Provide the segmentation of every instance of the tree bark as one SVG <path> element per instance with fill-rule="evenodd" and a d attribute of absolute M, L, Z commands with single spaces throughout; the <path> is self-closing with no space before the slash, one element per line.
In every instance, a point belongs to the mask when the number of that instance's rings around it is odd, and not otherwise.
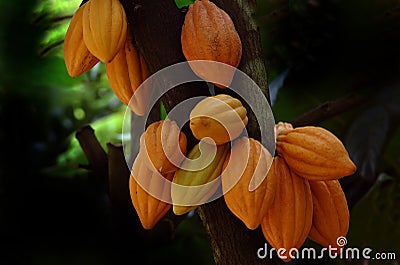
<path fill-rule="evenodd" d="M 296 118 L 290 122 L 294 127 L 297 127 L 311 125 L 317 125 L 322 122 L 344 112 L 354 109 L 359 106 L 368 102 L 368 100 L 360 94 L 355 94 L 353 93 L 332 101 L 325 102 L 309 111 Z"/>
<path fill-rule="evenodd" d="M 130 28 L 133 32 L 135 44 L 143 55 L 148 65 L 150 72 L 154 73 L 163 68 L 179 62 L 186 61 L 181 49 L 180 37 L 185 13 L 177 8 L 174 1 L 152 0 L 137 0 L 133 2 L 129 0 L 120 0 L 126 11 Z M 244 226 L 241 221 L 231 214 L 222 198 L 200 207 L 198 212 L 209 234 L 214 254 L 216 264 L 261 264 L 274 263 L 278 261 L 262 260 L 257 257 L 257 250 L 264 246 L 265 241 L 260 230 L 251 231 Z M 216 0 L 215 4 L 227 12 L 231 17 L 241 38 L 243 46 L 243 54 L 239 68 L 255 81 L 269 102 L 269 95 L 266 72 L 263 59 L 260 34 L 257 26 L 252 18 L 252 14 L 256 5 L 256 0 L 236 0 L 232 1 Z M 177 103 L 195 96 L 209 95 L 209 90 L 204 82 L 195 82 L 197 83 L 184 84 L 169 91 L 163 96 L 162 100 L 168 113 Z M 258 139 L 260 138 L 259 126 L 253 112 L 248 108 L 249 123 L 247 127 L 249 136 Z M 264 109 L 268 106 L 263 105 L 261 98 L 255 95 L 250 95 L 250 99 L 258 109 Z M 182 129 L 188 137 L 189 142 L 196 141 L 187 126 Z M 228 89 L 222 90 L 215 89 L 219 93 L 233 93 Z"/>
<path fill-rule="evenodd" d="M 85 126 L 76 132 L 76 137 L 85 155 L 88 160 L 90 166 L 94 172 L 96 176 L 98 176 L 106 188 L 108 185 L 108 159 L 106 153 L 97 139 L 94 134 L 93 128 L 89 126 Z"/>

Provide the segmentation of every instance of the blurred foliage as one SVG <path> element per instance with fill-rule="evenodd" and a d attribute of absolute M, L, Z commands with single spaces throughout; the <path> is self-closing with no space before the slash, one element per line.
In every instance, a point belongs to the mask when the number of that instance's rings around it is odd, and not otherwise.
<path fill-rule="evenodd" d="M 75 136 L 75 132 L 67 137 L 70 144 L 66 151 L 58 156 L 57 163 L 53 167 L 45 169 L 43 172 L 49 175 L 57 177 L 70 177 L 76 174 L 87 174 L 86 169 L 78 168 L 82 165 L 86 165 L 88 162 Z M 96 120 L 91 123 L 91 127 L 95 130 L 97 138 L 101 144 L 104 150 L 107 150 L 106 143 L 110 142 L 117 143 L 122 141 L 122 137 L 121 132 L 123 117 L 125 114 L 125 108 L 122 108 L 116 112 L 103 117 Z M 80 111 L 82 109 L 76 108 Z"/>
<path fill-rule="evenodd" d="M 351 222 L 348 237 L 350 247 L 370 248 L 373 249 L 371 256 L 377 253 L 395 253 L 398 258 L 400 254 L 400 243 L 399 245 L 400 231 L 397 226 L 400 222 L 400 180 L 385 174 L 381 174 L 372 188 L 353 210 L 351 214 Z M 388 262 L 384 263 L 383 261 L 376 261 L 370 264 L 392 264 Z"/>
<path fill-rule="evenodd" d="M 71 18 L 73 14 L 80 5 L 82 1 L 78 0 L 66 1 L 52 1 L 48 0 L 46 1 L 42 1 L 37 4 L 35 9 L 33 12 L 33 19 L 34 23 L 39 23 L 46 24 L 42 39 L 40 42 L 40 46 L 39 51 L 43 56 L 45 53 L 47 48 L 57 44 L 63 41 L 66 32 Z"/>

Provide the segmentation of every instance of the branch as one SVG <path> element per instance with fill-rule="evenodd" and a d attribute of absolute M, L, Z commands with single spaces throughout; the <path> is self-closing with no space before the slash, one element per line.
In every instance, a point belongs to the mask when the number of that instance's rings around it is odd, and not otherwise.
<path fill-rule="evenodd" d="M 241 62 L 238 68 L 249 76 L 258 85 L 269 102 L 270 103 L 266 69 L 264 62 L 264 56 L 261 44 L 261 37 L 259 29 L 253 17 L 256 6 L 256 0 L 236 0 L 232 1 L 222 0 L 215 0 L 214 3 L 230 15 L 239 34 L 242 44 L 243 49 Z"/>
<path fill-rule="evenodd" d="M 261 35 L 253 17 L 252 18 L 256 4 L 256 0 L 238 0 L 234 1 L 220 0 L 215 0 L 214 3 L 230 15 L 239 34 L 242 44 L 243 49 L 241 62 L 238 68 L 245 73 L 258 85 L 268 102 L 270 102 L 266 70 L 263 59 L 264 57 L 261 44 Z M 250 137 L 259 140 L 261 137 L 260 132 L 260 128 L 262 121 L 258 122 L 252 110 L 245 100 L 241 100 L 247 111 L 248 121 L 247 130 Z M 251 101 L 253 105 L 257 109 L 266 109 L 266 106 L 263 105 L 262 100 L 258 95 L 247 93 L 246 96 L 247 101 Z M 229 90 L 225 90 L 221 92 L 240 98 Z M 243 84 L 242 90 L 246 92 L 246 84 Z"/>
<path fill-rule="evenodd" d="M 51 18 L 50 21 L 51 23 L 55 23 L 65 20 L 71 19 L 73 16 L 73 14 L 68 15 L 60 16 L 59 16 Z"/>
<path fill-rule="evenodd" d="M 270 21 L 275 21 L 287 16 L 288 16 L 289 10 L 290 12 L 289 4 L 283 4 L 282 6 L 272 11 L 267 14 L 258 17 L 258 21 L 259 21 L 264 24 L 269 22 Z"/>
<path fill-rule="evenodd" d="M 358 94 L 351 94 L 344 97 L 338 99 L 334 101 L 328 101 L 305 113 L 291 121 L 292 125 L 295 127 L 310 125 L 316 125 L 326 120 L 342 113 L 348 111 L 366 103 L 365 97 Z"/>
<path fill-rule="evenodd" d="M 126 163 L 122 145 L 118 144 L 107 143 L 108 153 L 108 190 L 112 206 L 118 208 L 125 208 L 128 204 L 130 208 L 129 181 L 130 171 Z"/>
<path fill-rule="evenodd" d="M 99 177 L 106 186 L 108 182 L 108 160 L 106 152 L 104 151 L 96 137 L 93 128 L 89 126 L 86 126 L 77 131 L 76 136 L 75 136 L 79 143 L 89 163 L 91 168 L 94 172 L 95 175 Z"/>
<path fill-rule="evenodd" d="M 138 236 L 143 229 L 142 228 L 138 217 L 132 206 L 129 191 L 129 183 L 130 171 L 126 163 L 122 145 L 109 143 L 107 144 L 108 152 L 108 184 L 108 191 L 111 204 L 111 210 L 113 221 L 113 226 L 114 232 L 113 234 L 115 242 L 129 242 L 136 243 L 132 240 L 140 241 L 141 240 Z"/>
<path fill-rule="evenodd" d="M 55 48 L 62 44 L 63 44 L 64 40 L 64 39 L 56 41 L 55 41 L 50 44 L 42 49 L 43 50 L 39 51 L 38 55 L 41 59 L 42 58 L 48 53 Z"/>
<path fill-rule="evenodd" d="M 261 229 L 249 230 L 237 217 L 233 215 L 227 207 L 223 198 L 221 198 L 198 208 L 198 213 L 201 218 L 206 229 L 210 237 L 211 245 L 213 250 L 215 263 L 218 265 L 245 264 L 250 264 L 254 265 L 263 264 L 282 264 L 282 262 L 276 258 L 267 260 L 260 259 L 257 255 L 257 249 L 264 247 L 264 243 L 267 243 L 263 236 Z"/>

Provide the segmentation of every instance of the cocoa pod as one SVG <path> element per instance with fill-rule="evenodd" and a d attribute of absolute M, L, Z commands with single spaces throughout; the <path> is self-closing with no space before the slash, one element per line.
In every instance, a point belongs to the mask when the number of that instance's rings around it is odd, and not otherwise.
<path fill-rule="evenodd" d="M 222 67 L 218 64 L 200 63 L 191 63 L 190 60 L 204 60 L 215 61 L 227 64 L 234 67 L 238 66 L 240 62 L 242 53 L 242 46 L 240 38 L 231 19 L 227 13 L 208 0 L 197 0 L 191 4 L 185 18 L 184 24 L 182 28 L 181 37 L 182 50 L 192 69 L 195 74 L 207 81 L 213 82 L 217 87 L 225 88 L 231 84 L 235 72 L 235 68 L 228 68 Z M 215 80 L 220 80 L 222 83 L 216 83 Z"/>
<path fill-rule="evenodd" d="M 194 136 L 200 140 L 206 137 L 212 138 L 217 145 L 224 144 L 233 140 L 241 134 L 248 122 L 247 112 L 240 101 L 237 99 L 225 94 L 219 94 L 219 95 L 208 97 L 199 102 L 192 110 L 190 114 L 190 127 Z"/>
<path fill-rule="evenodd" d="M 176 171 L 173 180 L 173 184 L 171 188 L 171 194 L 173 205 L 173 212 L 177 215 L 182 215 L 194 209 L 208 200 L 214 194 L 222 182 L 215 180 L 221 173 L 223 164 L 229 149 L 229 144 L 220 145 L 218 146 L 210 145 L 204 142 L 200 142 L 189 152 L 188 159 L 183 162 L 180 169 Z M 216 148 L 216 152 L 214 157 L 213 149 Z"/>
<path fill-rule="evenodd" d="M 338 180 L 330 180 L 328 181 L 310 181 L 310 185 L 313 199 L 313 220 L 311 229 L 308 236 L 312 240 L 318 243 L 324 247 L 336 248 L 340 251 L 344 247 L 337 244 L 338 237 L 346 237 L 349 227 L 349 223 L 350 215 L 345 195 Z"/>
<path fill-rule="evenodd" d="M 160 181 L 157 172 L 148 168 L 143 158 L 141 153 L 139 153 L 134 163 L 129 181 L 129 186 L 132 203 L 138 215 L 142 225 L 146 229 L 152 229 L 156 224 L 168 211 L 172 205 L 167 201 L 170 201 L 171 181 L 173 177 L 173 173 L 163 175 L 167 181 Z"/>
<path fill-rule="evenodd" d="M 251 138 L 243 137 L 234 142 L 231 152 L 226 157 L 221 177 L 222 183 L 222 188 L 226 204 L 233 214 L 237 217 L 250 229 L 254 230 L 260 225 L 261 221 L 266 214 L 272 203 L 274 198 L 277 180 L 276 178 L 266 178 L 273 159 L 271 155 L 265 147 L 258 141 Z"/>
<path fill-rule="evenodd" d="M 83 40 L 83 28 L 82 24 L 83 10 L 86 4 L 78 8 L 74 14 L 72 18 L 65 36 L 64 45 L 64 58 L 66 66 L 68 73 L 71 77 L 76 77 L 90 70 L 95 65 L 100 61 L 100 60 L 90 53 Z"/>
<path fill-rule="evenodd" d="M 293 128 L 292 124 L 285 122 L 280 122 L 276 124 L 274 128 L 275 138 L 276 140 L 277 138 L 277 136 L 283 131 L 289 130 L 293 130 Z"/>
<path fill-rule="evenodd" d="M 127 34 L 127 23 L 124 9 L 119 0 L 90 0 L 85 5 L 83 12 L 83 18 L 82 22 L 83 26 L 83 39 L 89 51 L 103 62 L 105 63 L 109 63 L 123 46 L 125 42 Z"/>
<path fill-rule="evenodd" d="M 179 165 L 185 157 L 186 153 L 187 142 L 185 134 L 181 132 L 175 121 L 167 120 L 164 120 L 156 122 L 149 125 L 141 138 L 140 145 L 140 152 L 146 148 L 148 157 L 151 164 L 149 167 L 163 174 L 175 172 L 179 168 L 175 165 Z"/>
<path fill-rule="evenodd" d="M 149 107 L 149 99 L 152 93 L 151 87 L 147 86 L 137 90 L 138 88 L 150 75 L 147 65 L 143 57 L 136 48 L 132 45 L 132 38 L 129 33 L 124 45 L 110 63 L 106 64 L 106 71 L 108 79 L 112 89 L 117 97 L 126 105 L 129 106 L 132 111 L 141 116 L 145 114 Z M 135 97 L 131 97 L 135 94 Z"/>
<path fill-rule="evenodd" d="M 276 149 L 278 154 L 283 157 L 291 169 L 299 175 L 310 180 L 327 180 L 338 179 L 352 174 L 356 171 L 356 167 L 350 158 L 345 148 L 340 140 L 333 134 L 327 130 L 320 127 L 307 126 L 305 127 L 300 127 L 290 130 L 282 131 L 277 138 Z"/>
<path fill-rule="evenodd" d="M 312 225 L 313 207 L 312 196 L 308 180 L 300 177 L 290 169 L 283 159 L 279 157 L 275 157 L 270 170 L 268 174 L 268 178 L 276 178 L 277 184 L 274 201 L 262 221 L 261 225 L 262 231 L 267 241 L 276 249 L 282 248 L 286 251 L 279 257 L 286 262 L 291 260 L 289 251 L 293 248 L 298 249 L 302 246 L 308 235 Z"/>

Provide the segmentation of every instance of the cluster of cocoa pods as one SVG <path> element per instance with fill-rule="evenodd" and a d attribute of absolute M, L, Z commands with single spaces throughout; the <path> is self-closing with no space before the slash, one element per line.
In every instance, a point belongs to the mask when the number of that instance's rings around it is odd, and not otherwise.
<path fill-rule="evenodd" d="M 112 89 L 121 102 L 128 106 L 138 115 L 144 115 L 149 108 L 148 103 L 153 89 L 149 86 L 138 89 L 143 82 L 150 74 L 146 62 L 132 41 L 133 37 L 126 16 L 124 9 L 119 0 L 90 0 L 77 9 L 71 21 L 65 37 L 64 46 L 64 57 L 68 73 L 71 77 L 76 77 L 88 71 L 101 61 L 106 64 L 106 73 Z M 240 38 L 229 15 L 208 0 L 196 0 L 189 8 L 182 28 L 181 37 L 182 51 L 193 71 L 197 75 L 207 81 L 218 80 L 217 87 L 225 88 L 231 84 L 235 70 L 241 60 L 242 48 Z M 208 63 L 190 63 L 194 60 L 201 60 L 214 61 L 232 66 L 231 69 Z"/>
<path fill-rule="evenodd" d="M 132 203 L 145 229 L 152 229 L 172 206 L 174 214 L 182 215 L 211 200 L 217 190 L 221 190 L 228 209 L 250 229 L 261 227 L 266 240 L 276 249 L 300 248 L 308 237 L 323 246 L 338 247 L 336 239 L 347 234 L 349 223 L 349 213 L 346 200 L 338 179 L 353 174 L 356 169 L 341 141 L 335 135 L 320 127 L 305 127 L 293 128 L 289 123 L 279 123 L 275 126 L 276 154 L 271 154 L 258 140 L 242 135 L 248 122 L 247 112 L 240 100 L 224 94 L 204 98 L 190 112 L 190 126 L 193 136 L 200 140 L 188 153 L 186 135 L 182 132 L 175 121 L 165 120 L 152 123 L 140 137 L 140 150 L 133 164 L 129 184 Z M 150 74 L 143 57 L 132 43 L 132 37 L 123 7 L 118 0 L 89 0 L 78 9 L 72 19 L 65 38 L 64 56 L 68 72 L 74 78 L 89 70 L 100 61 L 106 64 L 106 72 L 112 88 L 117 97 L 137 114 L 142 115 L 146 112 L 148 99 L 151 95 L 151 87 L 138 88 Z M 241 59 L 242 47 L 240 38 L 231 19 L 227 13 L 208 0 L 196 0 L 188 8 L 181 34 L 182 51 L 194 73 L 203 79 L 221 88 L 229 87 Z M 232 68 L 222 68 L 217 64 L 193 63 L 193 60 L 208 60 L 230 65 Z M 283 260 L 291 260 L 287 255 Z"/>
<path fill-rule="evenodd" d="M 352 174 L 357 170 L 341 141 L 333 134 L 324 128 L 311 126 L 294 128 L 288 123 L 279 122 L 275 127 L 276 143 L 276 154 L 267 177 L 276 179 L 277 185 L 275 191 L 275 197 L 270 207 L 261 221 L 261 227 L 264 235 L 268 242 L 276 249 L 282 248 L 286 250 L 285 256 L 281 257 L 284 261 L 292 260 L 288 252 L 292 249 L 299 249 L 308 237 L 319 244 L 336 252 L 340 252 L 344 247 L 340 239 L 348 234 L 350 216 L 346 199 L 338 179 Z"/>
<path fill-rule="evenodd" d="M 106 64 L 106 73 L 112 89 L 121 102 L 128 106 L 138 115 L 143 115 L 147 109 L 147 100 L 151 93 L 151 88 L 142 88 L 139 93 L 135 93 L 144 80 L 148 78 L 150 74 L 145 61 L 143 57 L 132 43 L 132 34 L 127 22 L 125 11 L 119 0 L 90 0 L 79 7 L 72 18 L 65 37 L 64 44 L 64 58 L 69 76 L 76 77 L 88 71 L 96 65 L 100 61 Z"/>
<path fill-rule="evenodd" d="M 308 237 L 322 246 L 336 248 L 340 252 L 342 246 L 337 244 L 337 238 L 346 236 L 349 226 L 349 212 L 346 199 L 338 179 L 353 174 L 356 169 L 341 141 L 333 134 L 324 128 L 311 126 L 294 128 L 288 123 L 279 123 L 275 126 L 276 144 L 276 153 L 274 157 L 258 140 L 242 135 L 247 123 L 247 111 L 239 100 L 224 94 L 204 98 L 190 112 L 190 127 L 193 135 L 201 141 L 188 153 L 186 161 L 186 137 L 174 121 L 167 120 L 156 122 L 150 125 L 141 137 L 139 153 L 133 165 L 130 187 L 132 201 L 144 228 L 151 229 L 171 207 L 176 215 L 185 214 L 206 202 L 221 188 L 227 208 L 250 229 L 261 227 L 266 240 L 276 249 L 299 249 Z M 168 180 L 161 185 L 156 185 L 160 180 L 160 175 Z M 289 261 L 290 257 L 285 255 L 284 260 Z"/>
<path fill-rule="evenodd" d="M 230 147 L 231 140 L 239 137 L 247 124 L 247 112 L 239 100 L 224 94 L 219 94 L 202 100 L 190 111 L 190 127 L 193 134 L 200 141 L 187 153 L 187 136 L 181 131 L 175 121 L 163 120 L 150 124 L 141 136 L 139 152 L 132 166 L 130 182 L 130 192 L 133 204 L 145 229 L 151 229 L 172 206 L 174 214 L 181 215 L 187 213 L 210 199 L 221 185 L 221 181 L 217 178 L 221 175 Z"/>

